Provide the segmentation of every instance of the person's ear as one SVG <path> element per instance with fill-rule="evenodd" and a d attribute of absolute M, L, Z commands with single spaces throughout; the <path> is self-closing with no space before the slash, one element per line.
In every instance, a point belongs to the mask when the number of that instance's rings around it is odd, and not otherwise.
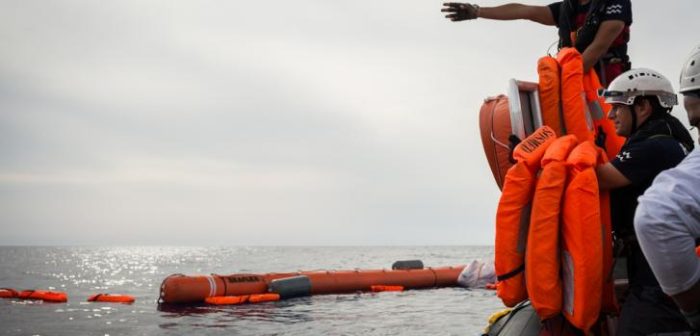
<path fill-rule="evenodd" d="M 635 113 L 637 113 L 637 117 L 638 123 L 639 124 L 643 123 L 653 112 L 653 108 L 650 101 L 647 99 L 643 99 L 639 104 L 635 104 L 634 109 Z"/>

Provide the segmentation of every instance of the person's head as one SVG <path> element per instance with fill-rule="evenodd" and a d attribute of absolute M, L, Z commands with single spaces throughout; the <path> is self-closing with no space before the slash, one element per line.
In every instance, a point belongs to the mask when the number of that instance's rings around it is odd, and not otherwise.
<path fill-rule="evenodd" d="M 682 69 L 680 79 L 680 88 L 679 92 L 683 95 L 684 106 L 688 116 L 689 123 L 696 128 L 700 128 L 700 44 L 694 48 Z"/>
<path fill-rule="evenodd" d="M 607 117 L 614 121 L 617 135 L 628 137 L 637 131 L 638 127 L 650 118 L 668 113 L 677 102 L 677 97 L 669 80 L 655 70 L 639 68 L 627 71 L 612 81 L 607 89 L 602 91 L 602 95 L 607 103 L 611 104 L 612 108 Z"/>

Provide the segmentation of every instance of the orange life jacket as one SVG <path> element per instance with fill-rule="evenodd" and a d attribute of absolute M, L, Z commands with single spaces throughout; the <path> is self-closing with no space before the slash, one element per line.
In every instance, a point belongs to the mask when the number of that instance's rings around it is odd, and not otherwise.
<path fill-rule="evenodd" d="M 564 121 L 567 134 L 575 134 L 580 142 L 593 140 L 593 127 L 592 122 L 586 112 L 583 82 L 583 62 L 581 54 L 574 48 L 563 48 L 559 53 L 557 59 L 561 67 L 561 96 L 563 111 Z"/>
<path fill-rule="evenodd" d="M 569 135 L 556 139 L 548 148 L 542 160 L 542 170 L 538 179 L 532 203 L 532 208 L 525 260 L 525 271 L 527 291 L 533 306 L 542 320 L 548 319 L 560 313 L 562 305 L 562 291 L 560 275 L 560 245 L 559 241 L 561 200 L 567 180 L 567 170 L 566 161 L 571 151 L 578 143 L 575 135 Z"/>
<path fill-rule="evenodd" d="M 530 216 L 530 203 L 535 186 L 536 174 L 540 167 L 540 162 L 546 150 L 556 137 L 554 131 L 547 126 L 543 126 L 516 146 L 513 153 L 516 164 L 510 168 L 506 176 L 502 194 L 498 206 L 496 220 L 495 269 L 498 281 L 497 288 L 497 294 L 506 306 L 512 307 L 527 298 L 524 274 L 524 263 L 526 243 Z"/>
<path fill-rule="evenodd" d="M 539 77 L 538 91 L 539 93 L 541 114 L 544 125 L 551 127 L 555 132 L 557 137 L 566 134 L 562 114 L 560 90 L 560 66 L 556 59 L 550 56 L 544 56 L 538 60 L 538 65 L 537 69 Z"/>
<path fill-rule="evenodd" d="M 601 308 L 603 276 L 603 232 L 601 220 L 599 191 L 597 177 L 594 169 L 597 159 L 597 151 L 595 145 L 590 141 L 585 141 L 577 146 L 571 153 L 568 158 L 570 182 L 566 188 L 564 195 L 564 203 L 562 220 L 562 256 L 563 298 L 563 312 L 567 320 L 586 334 L 598 319 Z"/>

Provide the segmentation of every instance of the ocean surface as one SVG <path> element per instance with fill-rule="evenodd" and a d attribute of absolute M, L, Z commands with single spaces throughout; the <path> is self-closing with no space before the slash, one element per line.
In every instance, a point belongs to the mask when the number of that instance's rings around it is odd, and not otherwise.
<path fill-rule="evenodd" d="M 0 335 L 297 335 L 478 335 L 486 325 L 490 314 L 503 308 L 494 291 L 479 289 L 449 288 L 396 292 L 323 295 L 269 303 L 229 306 L 197 305 L 172 309 L 160 307 L 157 303 L 160 283 L 168 275 L 177 273 L 196 274 L 266 273 L 305 270 L 377 269 L 388 268 L 397 260 L 421 259 L 426 266 L 450 266 L 466 264 L 476 259 L 493 259 L 493 247 L 450 246 L 446 247 L 0 247 L 0 288 L 27 289 L 49 289 L 68 292 L 69 303 L 47 303 L 0 298 Z M 136 297 L 136 302 L 130 305 L 86 302 L 87 297 L 97 293 L 129 294 Z"/>

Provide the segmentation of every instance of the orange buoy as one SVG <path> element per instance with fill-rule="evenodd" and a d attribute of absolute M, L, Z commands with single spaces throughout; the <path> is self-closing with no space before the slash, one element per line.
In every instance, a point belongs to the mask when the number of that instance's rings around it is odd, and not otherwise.
<path fill-rule="evenodd" d="M 0 298 L 14 298 L 18 297 L 19 293 L 13 289 L 7 288 L 0 288 Z"/>
<path fill-rule="evenodd" d="M 135 298 L 133 296 L 117 294 L 105 294 L 101 293 L 90 296 L 87 300 L 89 302 L 100 302 L 121 303 L 131 303 L 135 302 Z"/>
<path fill-rule="evenodd" d="M 308 286 L 300 286 L 306 293 L 295 293 L 294 296 L 305 295 L 350 293 L 368 290 L 372 285 L 386 283 L 403 286 L 408 289 L 444 287 L 454 287 L 458 286 L 457 278 L 465 266 L 401 270 L 352 270 L 330 271 L 309 271 L 290 273 L 247 274 L 215 275 L 200 275 L 188 276 L 179 274 L 170 276 L 162 281 L 159 302 L 167 304 L 180 303 L 193 303 L 205 301 L 206 298 L 226 296 L 238 296 L 256 294 L 265 294 L 271 291 L 271 282 L 279 280 L 288 280 L 296 278 L 306 278 Z M 286 294 L 288 288 L 282 288 Z"/>
<path fill-rule="evenodd" d="M 373 285 L 369 287 L 372 292 L 396 291 L 403 291 L 405 287 L 401 286 L 383 285 Z"/>
<path fill-rule="evenodd" d="M 17 297 L 21 299 L 36 300 L 42 300 L 48 302 L 56 302 L 58 303 L 67 302 L 67 297 L 66 293 L 62 292 L 51 291 L 41 290 L 26 290 L 19 292 Z"/>

